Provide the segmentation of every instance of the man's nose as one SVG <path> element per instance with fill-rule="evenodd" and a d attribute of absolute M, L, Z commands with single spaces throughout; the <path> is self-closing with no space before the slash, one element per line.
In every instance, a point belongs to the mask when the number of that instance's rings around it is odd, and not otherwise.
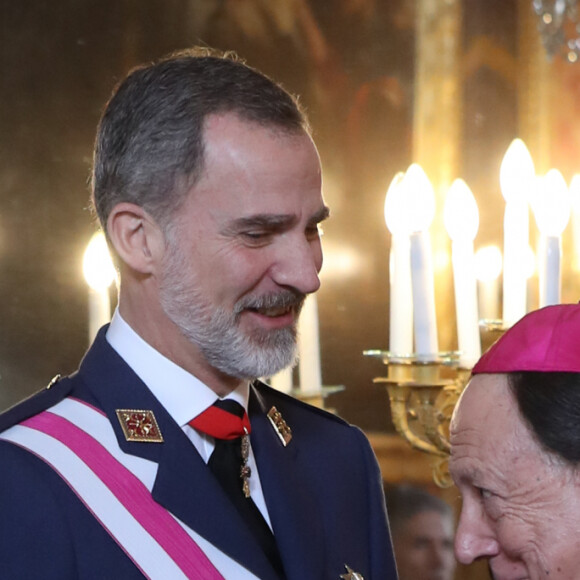
<path fill-rule="evenodd" d="M 455 555 L 457 560 L 463 564 L 470 564 L 479 558 L 486 557 L 491 557 L 497 554 L 499 550 L 499 546 L 492 528 L 483 517 L 473 514 L 469 516 L 462 510 L 455 538 Z"/>
<path fill-rule="evenodd" d="M 281 286 L 285 286 L 294 288 L 304 294 L 309 294 L 317 291 L 320 286 L 319 274 L 322 264 L 322 250 L 319 241 L 313 242 L 305 239 L 293 244 L 288 244 L 285 248 L 281 250 L 273 270 L 273 277 L 276 283 Z"/>

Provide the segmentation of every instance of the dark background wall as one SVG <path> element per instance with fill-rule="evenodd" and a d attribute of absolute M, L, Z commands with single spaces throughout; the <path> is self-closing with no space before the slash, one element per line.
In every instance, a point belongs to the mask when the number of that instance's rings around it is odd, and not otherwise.
<path fill-rule="evenodd" d="M 414 0 L 121 0 L 0 0 L 0 410 L 42 387 L 56 374 L 74 371 L 88 344 L 87 289 L 81 273 L 82 253 L 95 228 L 88 206 L 92 143 L 100 112 L 112 89 L 131 67 L 176 50 L 199 44 L 234 51 L 300 96 L 309 113 L 325 171 L 325 194 L 333 215 L 325 225 L 323 283 L 318 296 L 323 383 L 345 387 L 341 393 L 328 397 L 327 406 L 367 430 L 391 431 L 386 393 L 371 380 L 386 371 L 379 361 L 363 357 L 362 350 L 388 347 L 388 260 L 390 240 L 383 219 L 384 195 L 393 176 L 411 163 L 414 60 Z M 462 175 L 470 185 L 482 210 L 501 203 L 497 176 L 504 151 L 517 133 L 517 81 L 486 46 L 517 62 L 518 1 L 470 0 L 463 3 L 462 68 L 463 80 Z M 482 213 L 481 239 L 501 236 L 501 211 Z"/>
<path fill-rule="evenodd" d="M 345 390 L 327 400 L 341 415 L 369 430 L 389 429 L 386 396 L 371 380 L 383 370 L 379 362 L 362 357 L 363 349 L 388 347 L 388 237 L 382 214 L 385 191 L 393 175 L 410 164 L 410 132 L 413 65 L 412 14 L 405 2 L 294 2 L 182 0 L 0 0 L 0 409 L 43 387 L 56 374 L 74 371 L 87 346 L 87 292 L 81 269 L 82 253 L 95 228 L 88 206 L 92 142 L 100 111 L 115 83 L 135 64 L 199 43 L 235 51 L 300 95 L 309 110 L 326 172 L 326 196 L 334 214 L 325 231 L 327 259 L 319 301 L 323 380 L 326 385 L 343 385 Z"/>
<path fill-rule="evenodd" d="M 0 393 L 0 406 L 5 407 L 27 394 L 42 387 L 54 374 L 73 371 L 87 344 L 87 292 L 80 267 L 84 248 L 94 230 L 93 221 L 88 208 L 88 186 L 94 131 L 101 109 L 114 84 L 136 60 L 150 59 L 188 42 L 193 27 L 185 24 L 186 3 L 173 1 L 117 2 L 82 0 L 17 2 L 4 0 L 0 5 Z"/>

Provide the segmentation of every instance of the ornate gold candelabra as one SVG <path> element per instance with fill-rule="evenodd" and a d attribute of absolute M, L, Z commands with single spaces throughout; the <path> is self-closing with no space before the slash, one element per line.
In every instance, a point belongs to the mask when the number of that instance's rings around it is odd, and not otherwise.
<path fill-rule="evenodd" d="M 387 376 L 374 378 L 373 383 L 385 385 L 389 396 L 392 420 L 397 433 L 414 448 L 431 455 L 433 459 L 432 468 L 434 482 L 441 487 L 448 487 L 453 484 L 448 470 L 448 460 L 450 448 L 449 437 L 449 425 L 454 408 L 469 379 L 471 369 L 461 367 L 458 352 L 439 353 L 435 356 L 428 359 L 414 355 L 399 355 L 386 351 L 370 350 L 363 353 L 367 356 L 380 359 L 388 368 Z M 502 321 L 481 321 L 480 326 L 484 338 L 495 340 L 503 330 Z"/>

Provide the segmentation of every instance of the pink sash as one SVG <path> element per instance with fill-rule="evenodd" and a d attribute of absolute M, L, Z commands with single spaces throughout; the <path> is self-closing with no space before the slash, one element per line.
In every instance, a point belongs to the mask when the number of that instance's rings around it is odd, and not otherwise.
<path fill-rule="evenodd" d="M 180 522 L 154 501 L 146 484 L 155 480 L 151 475 L 152 462 L 124 454 L 118 447 L 112 428 L 100 411 L 81 401 L 66 399 L 48 411 L 45 411 L 0 434 L 0 438 L 11 441 L 33 452 L 55 469 L 145 576 L 152 579 L 183 578 L 205 580 L 224 580 L 224 578 Z M 84 425 L 88 410 L 97 415 L 91 434 L 77 425 Z M 124 462 L 133 468 L 143 461 L 142 480 L 131 472 Z M 74 425 L 76 407 L 84 418 Z M 111 433 L 95 434 L 95 427 L 102 430 L 106 426 Z M 101 442 L 110 443 L 110 452 Z"/>

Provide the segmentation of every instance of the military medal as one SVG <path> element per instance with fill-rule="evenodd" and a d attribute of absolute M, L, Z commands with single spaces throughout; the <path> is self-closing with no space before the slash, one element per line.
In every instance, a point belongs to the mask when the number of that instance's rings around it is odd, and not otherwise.
<path fill-rule="evenodd" d="M 116 413 L 125 437 L 127 441 L 136 442 L 143 442 L 162 443 L 163 439 L 153 412 L 149 410 L 121 409 L 117 409 Z"/>
<path fill-rule="evenodd" d="M 244 431 L 245 433 L 242 437 L 241 442 L 241 446 L 242 464 L 240 472 L 240 476 L 242 480 L 242 489 L 245 497 L 248 498 L 250 497 L 250 492 L 249 479 L 251 475 L 251 468 L 247 464 L 249 454 L 250 442 L 248 432 L 244 426 Z"/>

